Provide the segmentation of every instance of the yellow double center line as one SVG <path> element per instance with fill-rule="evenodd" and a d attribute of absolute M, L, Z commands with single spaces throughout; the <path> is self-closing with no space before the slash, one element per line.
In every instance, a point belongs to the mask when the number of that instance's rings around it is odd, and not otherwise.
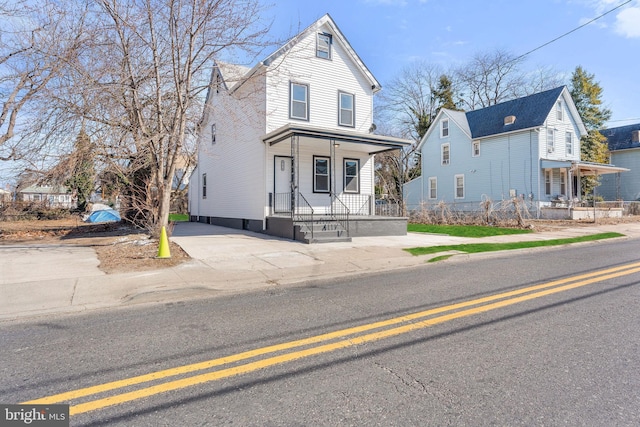
<path fill-rule="evenodd" d="M 640 272 L 640 262 L 553 281 L 542 284 L 401 316 L 377 322 L 340 330 L 307 338 L 264 347 L 220 358 L 164 370 L 58 394 L 26 402 L 23 404 L 51 404 L 72 401 L 81 398 L 149 382 L 156 381 L 209 369 L 275 353 L 284 353 L 214 371 L 168 381 L 135 390 L 76 404 L 70 407 L 70 415 L 79 414 L 167 392 L 243 374 L 311 356 L 334 351 L 395 336 L 449 321 L 481 313 L 614 278 Z M 383 328 L 388 329 L 362 334 Z"/>

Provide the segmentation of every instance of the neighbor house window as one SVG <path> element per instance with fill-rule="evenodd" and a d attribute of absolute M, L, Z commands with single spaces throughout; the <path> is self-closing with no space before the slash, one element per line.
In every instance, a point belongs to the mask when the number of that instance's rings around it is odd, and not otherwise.
<path fill-rule="evenodd" d="M 473 157 L 477 157 L 480 156 L 480 142 L 478 141 L 474 141 L 472 144 L 472 155 Z"/>
<path fill-rule="evenodd" d="M 202 198 L 205 199 L 206 199 L 207 193 L 207 176 L 205 172 L 203 175 L 202 173 Z"/>
<path fill-rule="evenodd" d="M 557 119 L 559 121 L 563 121 L 563 108 L 561 100 L 556 103 L 556 107 Z"/>
<path fill-rule="evenodd" d="M 566 152 L 568 155 L 572 155 L 573 153 L 573 146 L 572 133 L 570 132 L 566 132 L 565 134 L 566 148 Z"/>
<path fill-rule="evenodd" d="M 442 144 L 441 147 L 441 164 L 444 165 L 448 165 L 450 162 L 450 146 L 447 142 L 447 144 Z"/>
<path fill-rule="evenodd" d="M 354 127 L 354 96 L 355 95 L 343 92 L 339 92 L 339 125 L 343 126 L 347 126 Z"/>
<path fill-rule="evenodd" d="M 314 157 L 314 192 L 329 192 L 330 186 L 330 159 L 327 157 Z"/>
<path fill-rule="evenodd" d="M 567 182 L 566 179 L 566 175 L 567 175 L 565 170 L 561 170 L 560 173 L 560 194 L 565 195 L 567 194 L 566 190 L 566 186 Z"/>
<path fill-rule="evenodd" d="M 454 180 L 455 178 L 455 198 L 458 199 L 464 198 L 464 175 L 455 175 Z"/>
<path fill-rule="evenodd" d="M 344 191 L 347 193 L 359 193 L 360 190 L 359 185 L 359 159 L 344 159 Z"/>
<path fill-rule="evenodd" d="M 545 170 L 545 194 L 547 195 L 551 195 L 552 189 L 552 171 L 550 170 Z"/>
<path fill-rule="evenodd" d="M 430 177 L 429 180 L 429 194 L 428 198 L 431 199 L 437 199 L 437 177 Z"/>
<path fill-rule="evenodd" d="M 317 37 L 316 56 L 320 58 L 331 59 L 331 48 L 332 36 L 328 34 L 322 33 L 318 33 Z"/>
<path fill-rule="evenodd" d="M 309 89 L 308 85 L 295 83 L 291 83 L 290 88 L 290 118 L 304 120 L 308 120 L 309 102 Z"/>
<path fill-rule="evenodd" d="M 448 137 L 449 135 L 449 121 L 448 119 L 444 119 L 440 122 L 441 138 Z"/>
<path fill-rule="evenodd" d="M 216 124 L 212 124 L 211 127 L 211 140 L 212 144 L 216 144 Z"/>
<path fill-rule="evenodd" d="M 554 129 L 547 129 L 547 149 L 548 153 L 553 153 L 555 150 L 555 133 Z"/>

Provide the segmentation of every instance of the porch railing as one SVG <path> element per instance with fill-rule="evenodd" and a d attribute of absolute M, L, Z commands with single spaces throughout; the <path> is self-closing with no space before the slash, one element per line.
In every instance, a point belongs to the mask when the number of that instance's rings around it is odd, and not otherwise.
<path fill-rule="evenodd" d="M 332 219 L 336 221 L 343 227 L 349 237 L 349 218 L 350 210 L 335 193 L 331 193 L 331 213 Z"/>
<path fill-rule="evenodd" d="M 349 209 L 351 215 L 362 215 L 364 216 L 373 215 L 373 195 L 353 194 L 342 194 L 337 196 L 342 203 Z"/>
<path fill-rule="evenodd" d="M 298 193 L 295 208 L 293 213 L 292 211 L 292 217 L 295 221 L 299 221 L 307 223 L 307 228 L 311 234 L 312 240 L 314 236 L 314 229 L 313 225 L 314 219 L 314 209 L 304 196 L 300 193 Z"/>
<path fill-rule="evenodd" d="M 291 192 L 287 193 L 274 193 L 274 199 L 273 212 L 277 214 L 278 213 L 291 213 L 292 209 L 291 196 Z"/>

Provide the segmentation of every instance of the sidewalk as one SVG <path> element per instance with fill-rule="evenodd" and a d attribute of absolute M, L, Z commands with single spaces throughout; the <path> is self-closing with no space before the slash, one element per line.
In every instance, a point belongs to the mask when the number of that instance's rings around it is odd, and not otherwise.
<path fill-rule="evenodd" d="M 108 275 L 99 270 L 96 254 L 91 248 L 62 245 L 0 245 L 0 320 L 139 304 L 177 301 L 286 285 L 316 279 L 327 279 L 354 274 L 364 274 L 422 265 L 431 257 L 415 257 L 401 249 L 410 247 L 468 243 L 525 241 L 562 238 L 614 231 L 633 237 L 640 237 L 640 223 L 568 228 L 556 231 L 519 235 L 497 236 L 478 239 L 454 237 L 443 235 L 410 233 L 406 236 L 352 238 L 352 243 L 332 243 L 309 245 L 250 232 L 197 223 L 177 223 L 171 238 L 191 256 L 192 260 L 172 268 L 145 272 Z"/>

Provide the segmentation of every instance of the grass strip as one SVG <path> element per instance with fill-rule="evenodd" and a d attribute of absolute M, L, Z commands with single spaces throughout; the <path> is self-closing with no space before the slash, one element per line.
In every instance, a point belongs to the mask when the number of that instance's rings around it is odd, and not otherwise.
<path fill-rule="evenodd" d="M 189 215 L 187 214 L 180 214 L 172 213 L 170 214 L 169 215 L 169 221 L 174 222 L 185 222 L 189 221 Z"/>
<path fill-rule="evenodd" d="M 488 226 L 466 225 L 447 225 L 425 224 L 408 224 L 408 232 L 430 233 L 445 234 L 458 237 L 466 237 L 477 238 L 501 235 L 524 234 L 531 233 L 533 230 L 512 228 L 504 228 Z"/>
<path fill-rule="evenodd" d="M 500 243 L 487 243 L 448 245 L 408 248 L 404 250 L 415 256 L 431 254 L 453 250 L 468 253 L 475 253 L 496 251 L 529 248 L 553 246 L 592 241 L 620 237 L 625 237 L 622 233 L 608 232 L 572 238 L 518 242 Z"/>

